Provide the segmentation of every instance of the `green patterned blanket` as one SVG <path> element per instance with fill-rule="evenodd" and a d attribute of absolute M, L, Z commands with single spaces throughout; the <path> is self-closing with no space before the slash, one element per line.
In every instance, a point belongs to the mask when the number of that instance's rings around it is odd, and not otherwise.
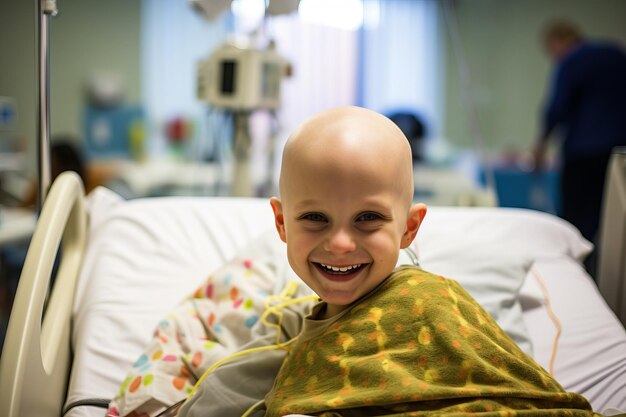
<path fill-rule="evenodd" d="M 531 358 L 520 350 L 496 323 L 458 283 L 412 267 L 403 267 L 392 274 L 379 288 L 357 303 L 324 331 L 307 338 L 305 333 L 288 355 L 266 400 L 269 416 L 280 416 L 292 413 L 327 416 L 460 416 L 470 415 L 491 416 L 553 416 L 557 415 L 584 416 L 594 415 L 589 404 L 581 395 L 567 392 Z"/>

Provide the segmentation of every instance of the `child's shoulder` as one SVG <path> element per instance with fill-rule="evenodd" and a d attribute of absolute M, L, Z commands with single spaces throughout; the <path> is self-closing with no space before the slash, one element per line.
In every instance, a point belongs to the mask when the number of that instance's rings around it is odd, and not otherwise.
<path fill-rule="evenodd" d="M 463 287 L 455 280 L 422 269 L 416 266 L 410 265 L 403 265 L 396 268 L 385 281 L 383 285 L 380 289 L 380 296 L 385 298 L 403 296 L 411 298 L 417 298 L 436 299 L 441 303 L 445 304 L 446 299 L 456 299 L 459 297 L 465 299 L 470 299 L 471 297 Z"/>
<path fill-rule="evenodd" d="M 407 285 L 414 286 L 418 285 L 423 286 L 441 286 L 460 285 L 455 281 L 434 273 L 424 270 L 417 266 L 411 265 L 400 265 L 390 275 L 386 281 L 386 285 L 396 286 L 401 285 Z"/>

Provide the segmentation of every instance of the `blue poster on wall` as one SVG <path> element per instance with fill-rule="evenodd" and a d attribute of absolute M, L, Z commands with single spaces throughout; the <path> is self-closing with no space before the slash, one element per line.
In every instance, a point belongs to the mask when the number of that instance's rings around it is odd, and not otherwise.
<path fill-rule="evenodd" d="M 134 126 L 144 123 L 144 112 L 141 106 L 119 106 L 111 109 L 91 108 L 87 108 L 85 112 L 84 119 L 85 152 L 88 158 L 93 160 L 102 159 L 130 159 L 133 155 L 131 136 Z"/>

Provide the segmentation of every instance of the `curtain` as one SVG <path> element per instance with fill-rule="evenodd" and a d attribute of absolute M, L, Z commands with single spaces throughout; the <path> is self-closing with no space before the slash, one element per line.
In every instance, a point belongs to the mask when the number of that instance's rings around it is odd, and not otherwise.
<path fill-rule="evenodd" d="M 280 113 L 281 124 L 288 132 L 304 119 L 317 111 L 336 106 L 356 104 L 358 52 L 358 31 L 305 22 L 296 15 L 290 16 L 277 16 L 271 20 L 269 27 L 270 34 L 275 38 L 278 50 L 293 65 L 293 76 L 285 80 L 282 86 L 282 107 Z"/>
<path fill-rule="evenodd" d="M 429 137 L 436 137 L 440 134 L 443 108 L 444 56 L 442 31 L 439 22 L 437 1 L 433 0 L 364 0 L 364 22 L 360 34 L 360 64 L 358 104 L 386 114 L 397 109 L 411 110 L 422 116 L 426 125 Z"/>
<path fill-rule="evenodd" d="M 341 105 L 357 104 L 385 113 L 398 108 L 409 108 L 423 115 L 431 137 L 438 134 L 441 119 L 443 71 L 436 0 L 363 0 L 363 26 L 351 29 L 307 21 L 297 14 L 270 17 L 260 29 L 265 37 L 275 41 L 278 52 L 292 64 L 294 74 L 282 82 L 281 108 L 277 115 L 279 133 L 274 144 L 275 163 L 272 175 L 276 178 L 283 145 L 288 135 L 303 119 L 320 110 Z M 225 120 L 206 117 L 207 105 L 196 99 L 196 65 L 199 60 L 204 59 L 232 33 L 250 30 L 228 12 L 210 23 L 193 11 L 187 1 L 142 0 L 142 31 L 143 93 L 146 113 L 155 126 L 149 133 L 151 155 L 162 153 L 166 147 L 162 124 L 169 118 L 181 115 L 198 119 L 197 134 L 205 144 L 215 129 L 211 124 L 223 124 Z M 270 123 L 267 114 L 260 112 L 251 119 L 253 167 L 253 176 L 263 176 L 267 170 L 268 132 Z M 221 129 L 222 133 L 228 134 L 228 129 Z"/>
<path fill-rule="evenodd" d="M 188 1 L 156 0 L 142 0 L 142 93 L 146 114 L 152 125 L 148 133 L 148 151 L 152 156 L 164 153 L 166 149 L 166 142 L 164 134 L 164 123 L 175 116 L 194 120 L 194 141 L 208 136 L 207 106 L 196 98 L 197 63 L 201 60 L 205 60 L 216 47 L 226 40 L 229 22 L 223 15 L 212 21 L 207 20 L 193 10 Z M 199 144 L 210 147 L 206 140 L 200 140 Z M 195 149 L 201 154 L 209 150 Z"/>

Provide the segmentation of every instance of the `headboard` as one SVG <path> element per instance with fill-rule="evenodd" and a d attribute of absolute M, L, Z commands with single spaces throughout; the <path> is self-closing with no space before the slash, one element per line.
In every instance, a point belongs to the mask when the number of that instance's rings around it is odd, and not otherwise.
<path fill-rule="evenodd" d="M 626 325 L 626 147 L 616 147 L 612 154 L 607 171 L 607 179 L 605 187 L 600 235 L 599 260 L 599 268 L 597 276 L 599 289 L 606 301 L 624 325 Z"/>

